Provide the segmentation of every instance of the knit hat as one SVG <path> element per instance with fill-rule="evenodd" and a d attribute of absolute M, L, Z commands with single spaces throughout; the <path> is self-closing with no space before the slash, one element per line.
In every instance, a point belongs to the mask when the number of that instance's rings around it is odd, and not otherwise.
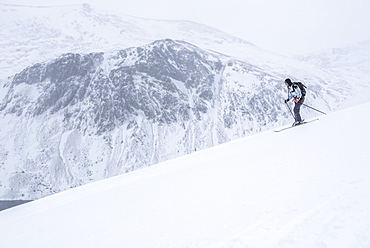
<path fill-rule="evenodd" d="M 285 78 L 285 83 L 287 83 L 290 87 L 292 84 L 292 83 L 290 79 L 288 77 L 286 80 Z"/>

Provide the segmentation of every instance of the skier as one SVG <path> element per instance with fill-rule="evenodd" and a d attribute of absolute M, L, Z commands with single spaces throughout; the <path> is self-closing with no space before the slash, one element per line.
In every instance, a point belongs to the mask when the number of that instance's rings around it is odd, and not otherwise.
<path fill-rule="evenodd" d="M 300 114 L 300 108 L 303 104 L 305 99 L 305 92 L 306 94 L 304 87 L 305 87 L 302 83 L 298 82 L 293 82 L 288 78 L 286 79 L 285 80 L 285 85 L 287 86 L 288 90 L 288 98 L 283 101 L 286 103 L 291 99 L 293 100 L 295 104 L 293 109 L 295 121 L 292 126 L 294 126 L 299 125 L 303 123 L 303 121 Z"/>

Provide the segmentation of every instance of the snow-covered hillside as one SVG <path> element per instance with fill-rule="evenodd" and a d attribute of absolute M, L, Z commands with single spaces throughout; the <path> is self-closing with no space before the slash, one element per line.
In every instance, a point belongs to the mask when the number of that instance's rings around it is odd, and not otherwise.
<path fill-rule="evenodd" d="M 249 43 L 208 26 L 187 21 L 149 20 L 98 10 L 86 4 L 71 6 L 47 7 L 17 6 L 0 4 L 1 19 L 0 28 L 0 138 L 0 198 L 4 200 L 19 199 L 35 199 L 94 181 L 130 171 L 272 128 L 292 121 L 288 110 L 282 101 L 287 95 L 282 81 L 288 76 L 294 81 L 303 81 L 309 89 L 306 103 L 326 112 L 356 104 L 359 91 L 367 98 L 368 74 L 351 70 L 351 75 L 356 76 L 355 84 L 345 72 L 349 68 L 333 67 L 322 68 L 308 59 L 301 61 L 264 51 Z M 366 64 L 369 60 L 355 53 L 348 53 L 341 60 L 362 61 Z M 310 109 L 302 108 L 303 116 L 309 118 L 319 114 Z"/>
<path fill-rule="evenodd" d="M 106 52 L 140 46 L 162 39 L 169 39 L 185 41 L 204 49 L 212 50 L 261 67 L 267 72 L 273 72 L 288 75 L 294 75 L 302 80 L 312 77 L 312 71 L 318 70 L 319 67 L 290 58 L 263 50 L 248 42 L 206 25 L 189 21 L 154 20 L 133 17 L 119 13 L 109 12 L 95 8 L 87 4 L 79 5 L 52 7 L 23 6 L 0 4 L 0 68 L 0 80 L 19 72 L 28 66 L 53 59 L 65 53 L 79 53 Z M 318 72 L 313 76 L 322 78 L 323 73 Z"/>
<path fill-rule="evenodd" d="M 295 57 L 300 60 L 311 64 L 315 64 L 323 68 L 329 69 L 333 71 L 344 80 L 348 82 L 348 85 L 354 90 L 351 100 L 341 105 L 340 107 L 344 108 L 367 102 L 370 91 L 370 40 L 360 42 L 343 47 L 320 51 L 308 55 Z"/>
<path fill-rule="evenodd" d="M 214 46 L 238 46 L 247 51 L 254 50 L 255 46 L 246 41 L 234 37 L 212 27 L 188 21 L 176 21 L 143 19 L 96 9 L 87 4 L 70 6 L 48 7 L 42 7 L 11 5 L 0 4 L 0 65 L 2 69 L 0 73 L 0 78 L 14 74 L 33 64 L 53 59 L 65 53 L 79 53 L 102 52 L 123 49 L 133 46 L 140 46 L 161 39 L 167 38 L 187 41 L 203 48 L 210 48 Z"/>
<path fill-rule="evenodd" d="M 284 247 L 331 247 L 342 248 L 370 246 L 370 169 L 367 155 L 370 148 L 369 114 L 363 121 L 357 122 L 357 116 L 370 112 L 370 103 L 332 113 L 315 122 L 277 133 L 272 130 L 234 141 L 130 173 L 73 189 L 20 206 L 0 212 L 0 238 L 2 247 L 46 247 L 60 248 L 128 247 L 133 248 L 158 247 L 213 247 L 251 247 L 255 248 Z"/>
<path fill-rule="evenodd" d="M 4 199 L 35 199 L 90 182 L 131 171 L 258 132 L 290 122 L 292 117 L 283 102 L 287 92 L 280 74 L 266 72 L 264 68 L 233 59 L 225 55 L 204 50 L 185 42 L 167 39 L 157 41 L 147 45 L 106 53 L 66 54 L 47 63 L 39 63 L 27 68 L 10 78 L 3 88 L 6 93 L 0 103 L 0 138 L 3 142 L 0 146 L 0 197 Z M 332 109 L 350 95 L 350 89 L 344 81 L 318 79 L 319 85 L 313 76 L 306 84 L 308 88 L 307 103 L 325 111 Z M 301 111 L 305 119 L 320 114 L 304 107 Z"/>

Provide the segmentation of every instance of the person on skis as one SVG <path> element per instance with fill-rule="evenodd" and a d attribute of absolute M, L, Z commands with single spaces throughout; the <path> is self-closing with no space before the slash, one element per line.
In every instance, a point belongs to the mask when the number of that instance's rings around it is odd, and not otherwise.
<path fill-rule="evenodd" d="M 295 104 L 293 109 L 295 121 L 293 124 L 293 126 L 299 125 L 303 123 L 303 121 L 300 114 L 300 109 L 304 102 L 305 98 L 305 93 L 304 85 L 301 83 L 297 82 L 293 82 L 292 82 L 289 78 L 285 79 L 285 85 L 287 86 L 288 90 L 288 98 L 283 101 L 286 103 L 292 99 Z M 302 86 L 298 85 L 301 84 Z"/>

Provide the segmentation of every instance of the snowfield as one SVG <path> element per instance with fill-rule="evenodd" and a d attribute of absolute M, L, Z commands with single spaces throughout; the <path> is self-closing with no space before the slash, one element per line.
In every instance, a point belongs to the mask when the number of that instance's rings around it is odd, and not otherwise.
<path fill-rule="evenodd" d="M 370 247 L 370 168 L 369 164 L 370 138 L 369 123 L 370 103 L 318 117 L 318 121 L 277 133 L 271 130 L 168 161 L 143 169 L 80 187 L 0 212 L 0 233 L 1 247 L 33 248 L 50 247 L 106 248 L 119 247 L 139 248 L 188 247 L 216 248 L 220 247 L 333 247 L 337 248 L 360 247 Z"/>

